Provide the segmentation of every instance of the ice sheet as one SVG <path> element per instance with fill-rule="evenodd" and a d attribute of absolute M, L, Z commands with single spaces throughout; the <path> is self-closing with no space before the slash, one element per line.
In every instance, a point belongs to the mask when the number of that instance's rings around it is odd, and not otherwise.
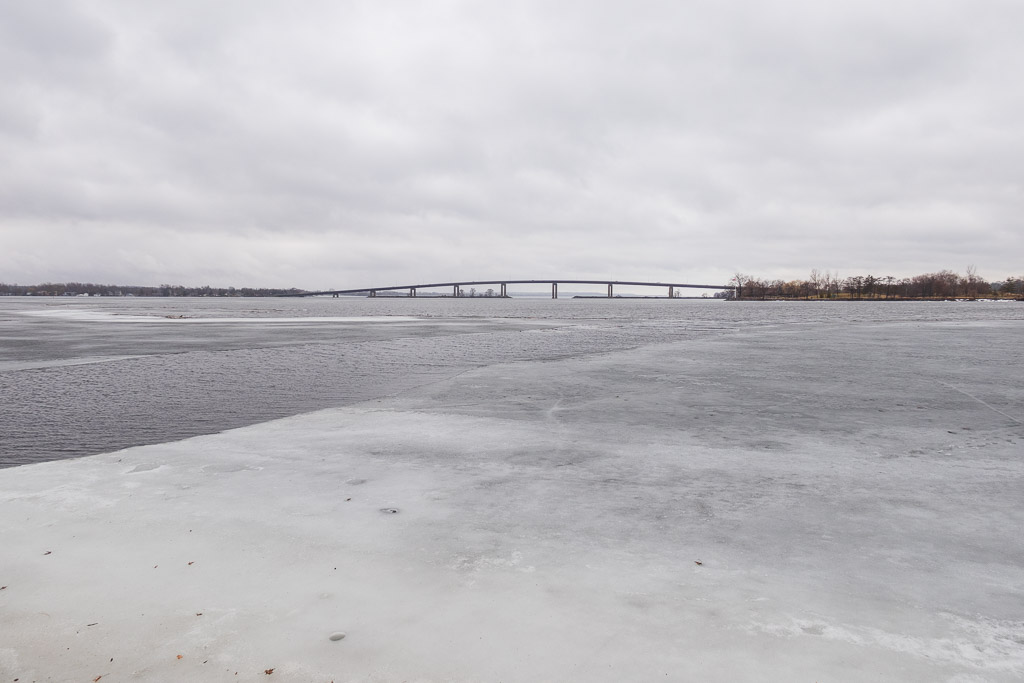
<path fill-rule="evenodd" d="M 1024 571 L 1021 437 L 1024 373 L 1014 356 L 1021 324 L 920 324 L 784 328 L 564 360 L 490 365 L 400 396 L 174 443 L 0 471 L 0 670 L 8 680 L 64 680 L 507 681 L 735 680 L 1009 681 L 1024 678 Z"/>
<path fill-rule="evenodd" d="M 194 317 L 183 314 L 151 315 L 135 315 L 99 310 L 61 308 L 18 311 L 20 315 L 44 318 L 57 318 L 82 321 L 93 321 L 135 323 L 202 324 L 216 323 L 263 324 L 280 324 L 377 323 L 418 322 L 424 320 L 420 317 L 391 315 L 385 316 L 291 316 L 278 317 L 260 316 L 232 317 L 218 316 Z"/>

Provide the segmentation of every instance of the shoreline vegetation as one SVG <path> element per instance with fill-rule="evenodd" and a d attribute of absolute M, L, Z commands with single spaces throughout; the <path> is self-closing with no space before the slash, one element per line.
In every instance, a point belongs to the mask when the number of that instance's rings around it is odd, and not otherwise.
<path fill-rule="evenodd" d="M 210 286 L 190 287 L 179 285 L 140 286 L 113 285 L 72 282 L 64 283 L 45 283 L 34 285 L 0 284 L 0 296 L 93 296 L 116 297 L 268 297 L 289 294 L 302 294 L 305 290 L 295 288 L 286 289 L 241 287 L 215 288 Z"/>
<path fill-rule="evenodd" d="M 1024 300 L 1024 276 L 1010 276 L 1000 281 L 989 281 L 978 275 L 972 265 L 964 275 L 947 270 L 901 278 L 890 276 L 857 275 L 843 278 L 837 272 L 812 270 L 807 280 L 792 280 L 770 279 L 738 273 L 712 297 L 718 299 L 761 300 L 901 300 L 906 301 L 935 300 Z M 0 284 L 0 296 L 30 296 L 177 297 L 267 297 L 304 294 L 308 291 L 299 288 L 201 287 L 162 284 L 158 286 L 115 285 L 73 282 L 47 283 L 31 285 Z"/>
<path fill-rule="evenodd" d="M 1001 281 L 988 281 L 978 275 L 971 265 L 964 276 L 948 270 L 902 278 L 887 276 L 859 275 L 843 278 L 836 272 L 812 270 L 808 279 L 785 281 L 779 279 L 771 280 L 738 273 L 729 281 L 730 290 L 716 296 L 746 300 L 902 300 L 906 301 L 937 300 L 1024 300 L 1024 277 L 1011 276 Z"/>

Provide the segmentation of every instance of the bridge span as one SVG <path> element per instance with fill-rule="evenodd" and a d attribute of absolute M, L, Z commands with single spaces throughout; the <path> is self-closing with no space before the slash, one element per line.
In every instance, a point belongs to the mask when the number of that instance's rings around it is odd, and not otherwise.
<path fill-rule="evenodd" d="M 407 297 L 416 297 L 418 290 L 447 288 L 452 287 L 452 297 L 464 296 L 464 287 L 473 287 L 485 285 L 498 285 L 500 289 L 497 297 L 508 298 L 508 285 L 529 284 L 550 284 L 552 299 L 558 299 L 558 286 L 568 284 L 607 285 L 607 298 L 613 298 L 615 285 L 649 287 L 667 289 L 669 298 L 679 298 L 677 290 L 684 289 L 735 290 L 735 286 L 682 283 L 572 279 L 506 279 L 486 281 L 459 281 L 378 287 L 371 287 L 337 290 L 326 290 L 282 295 L 291 297 L 356 295 L 363 294 L 369 297 L 376 297 L 380 292 L 407 291 Z"/>

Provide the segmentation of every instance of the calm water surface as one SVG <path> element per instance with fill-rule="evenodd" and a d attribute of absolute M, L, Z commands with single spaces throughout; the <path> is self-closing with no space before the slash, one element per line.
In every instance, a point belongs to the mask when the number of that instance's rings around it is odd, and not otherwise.
<path fill-rule="evenodd" d="M 799 325 L 945 321 L 962 322 L 1024 319 L 1024 304 L 979 302 L 817 302 L 767 303 L 681 300 L 376 298 L 250 299 L 0 297 L 0 467 L 87 455 L 214 432 L 314 410 L 392 395 L 483 365 L 587 355 L 703 336 L 726 335 L 738 331 Z"/>

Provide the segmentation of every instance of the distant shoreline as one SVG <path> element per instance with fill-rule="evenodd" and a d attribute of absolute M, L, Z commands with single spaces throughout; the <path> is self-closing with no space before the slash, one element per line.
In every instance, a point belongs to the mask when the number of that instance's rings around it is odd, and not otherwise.
<path fill-rule="evenodd" d="M 631 300 L 689 300 L 712 301 L 775 302 L 997 302 L 1024 302 L 1024 297 L 965 297 L 830 297 L 814 298 L 792 297 L 768 297 L 672 296 L 617 295 L 613 296 L 577 294 L 560 298 L 569 299 L 606 300 L 610 299 Z M 143 294 L 64 294 L 44 293 L 22 294 L 0 293 L 0 297 L 42 299 L 117 298 L 161 299 L 172 298 L 262 298 L 277 297 L 281 294 Z M 498 295 L 490 296 L 484 295 L 455 297 L 450 294 L 420 294 L 416 296 L 379 294 L 375 297 L 361 294 L 345 295 L 340 298 L 351 299 L 416 299 L 534 299 L 549 298 L 543 294 Z M 325 295 L 317 298 L 338 298 Z"/>

